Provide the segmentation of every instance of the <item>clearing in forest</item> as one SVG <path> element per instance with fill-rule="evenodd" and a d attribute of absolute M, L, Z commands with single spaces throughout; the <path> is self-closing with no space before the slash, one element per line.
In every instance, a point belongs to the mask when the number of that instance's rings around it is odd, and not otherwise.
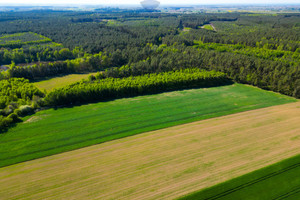
<path fill-rule="evenodd" d="M 45 90 L 48 92 L 54 89 L 66 86 L 73 83 L 77 82 L 83 79 L 87 79 L 90 75 L 94 75 L 97 73 L 89 73 L 87 74 L 72 74 L 54 78 L 51 78 L 47 80 L 37 81 L 39 82 L 34 82 L 33 84 L 41 90 Z"/>
<path fill-rule="evenodd" d="M 211 24 L 207 24 L 202 26 L 201 27 L 201 28 L 209 30 L 216 31 L 215 27 Z"/>
<path fill-rule="evenodd" d="M 0 196 L 4 199 L 75 199 L 173 199 L 200 189 L 206 188 L 227 180 L 231 179 L 299 154 L 300 140 L 299 136 L 300 128 L 300 102 L 255 110 L 201 121 L 146 133 L 77 150 L 2 168 L 0 170 Z M 271 191 L 259 191 L 262 193 Z"/>

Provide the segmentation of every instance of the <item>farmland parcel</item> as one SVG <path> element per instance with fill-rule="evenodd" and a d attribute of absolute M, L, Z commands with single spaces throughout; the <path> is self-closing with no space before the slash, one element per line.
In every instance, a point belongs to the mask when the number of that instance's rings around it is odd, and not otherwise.
<path fill-rule="evenodd" d="M 295 99 L 271 92 L 264 91 L 260 89 L 238 84 L 234 85 L 203 89 L 186 90 L 139 97 L 122 99 L 118 100 L 69 108 L 42 111 L 13 128 L 6 133 L 0 136 L 0 167 L 59 153 L 84 147 L 136 134 L 176 125 L 249 110 L 296 101 Z"/>
<path fill-rule="evenodd" d="M 81 199 L 172 199 L 196 191 L 261 168 L 299 154 L 300 140 L 299 136 L 300 128 L 300 102 L 240 113 L 178 126 L 125 138 L 81 149 L 36 160 L 6 167 L 0 169 L 0 196 L 5 199 L 16 199 L 20 198 L 35 199 L 70 199 L 74 198 Z"/>

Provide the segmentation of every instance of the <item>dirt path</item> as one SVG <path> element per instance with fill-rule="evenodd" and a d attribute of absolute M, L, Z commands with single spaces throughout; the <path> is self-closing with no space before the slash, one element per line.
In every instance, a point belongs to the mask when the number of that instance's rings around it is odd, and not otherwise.
<path fill-rule="evenodd" d="M 172 199 L 191 192 L 213 185 L 274 163 L 300 153 L 300 102 L 289 104 L 240 113 L 178 126 L 125 138 L 65 153 L 6 167 L 0 169 L 0 195 L 1 199 L 93 199 Z"/>

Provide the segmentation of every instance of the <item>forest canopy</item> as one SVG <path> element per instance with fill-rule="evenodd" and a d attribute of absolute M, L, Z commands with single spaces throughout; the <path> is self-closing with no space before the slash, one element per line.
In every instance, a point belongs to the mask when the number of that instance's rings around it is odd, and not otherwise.
<path fill-rule="evenodd" d="M 107 98 L 113 98 L 130 96 L 134 94 L 143 94 L 160 91 L 195 87 L 192 72 L 199 75 L 207 71 L 221 77 L 210 79 L 201 79 L 199 87 L 210 86 L 212 82 L 216 85 L 230 79 L 240 83 L 250 84 L 265 89 L 300 98 L 300 13 L 286 13 L 268 14 L 240 12 L 214 13 L 173 13 L 153 12 L 107 9 L 101 9 L 93 11 L 54 11 L 50 10 L 21 12 L 0 12 L 0 78 L 3 82 L 3 92 L 14 84 L 20 84 L 26 94 L 19 94 L 16 90 L 12 89 L 13 94 L 3 93 L 0 100 L 1 112 L 1 122 L 16 110 L 18 115 L 20 106 L 29 105 L 33 110 L 46 105 L 51 106 L 97 101 Z M 99 72 L 97 76 L 81 82 L 45 94 L 32 86 L 30 82 L 73 73 L 89 73 Z M 163 76 L 172 82 L 160 80 Z"/>

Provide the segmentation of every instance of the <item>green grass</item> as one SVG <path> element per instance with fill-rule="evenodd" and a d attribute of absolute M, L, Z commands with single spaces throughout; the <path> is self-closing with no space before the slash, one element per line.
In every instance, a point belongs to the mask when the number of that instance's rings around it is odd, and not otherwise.
<path fill-rule="evenodd" d="M 204 25 L 202 28 L 209 30 L 214 30 L 212 26 L 208 24 L 209 25 Z"/>
<path fill-rule="evenodd" d="M 71 108 L 53 109 L 42 111 L 36 114 L 26 123 L 21 123 L 11 129 L 6 133 L 0 136 L 0 167 L 55 154 L 80 148 L 128 136 L 181 124 L 214 117 L 255 109 L 297 101 L 295 99 L 275 93 L 262 90 L 254 87 L 238 84 L 233 85 L 204 89 L 195 89 L 171 92 L 154 95 L 150 95 L 85 105 Z"/>
<path fill-rule="evenodd" d="M 223 200 L 231 200 L 238 199 L 249 200 L 272 199 L 289 199 L 291 200 L 300 199 L 300 155 L 288 159 L 280 162 L 267 167 L 242 176 L 225 182 L 214 186 L 210 188 L 197 192 L 191 194 L 184 197 L 180 198 L 180 200 L 216 200 L 214 199 Z"/>
<path fill-rule="evenodd" d="M 52 89 L 63 87 L 68 85 L 79 81 L 83 79 L 87 79 L 90 75 L 94 75 L 97 73 L 91 73 L 87 74 L 72 74 L 64 76 L 52 78 L 47 80 L 37 81 L 39 82 L 34 82 L 33 84 L 41 90 L 51 91 Z"/>

